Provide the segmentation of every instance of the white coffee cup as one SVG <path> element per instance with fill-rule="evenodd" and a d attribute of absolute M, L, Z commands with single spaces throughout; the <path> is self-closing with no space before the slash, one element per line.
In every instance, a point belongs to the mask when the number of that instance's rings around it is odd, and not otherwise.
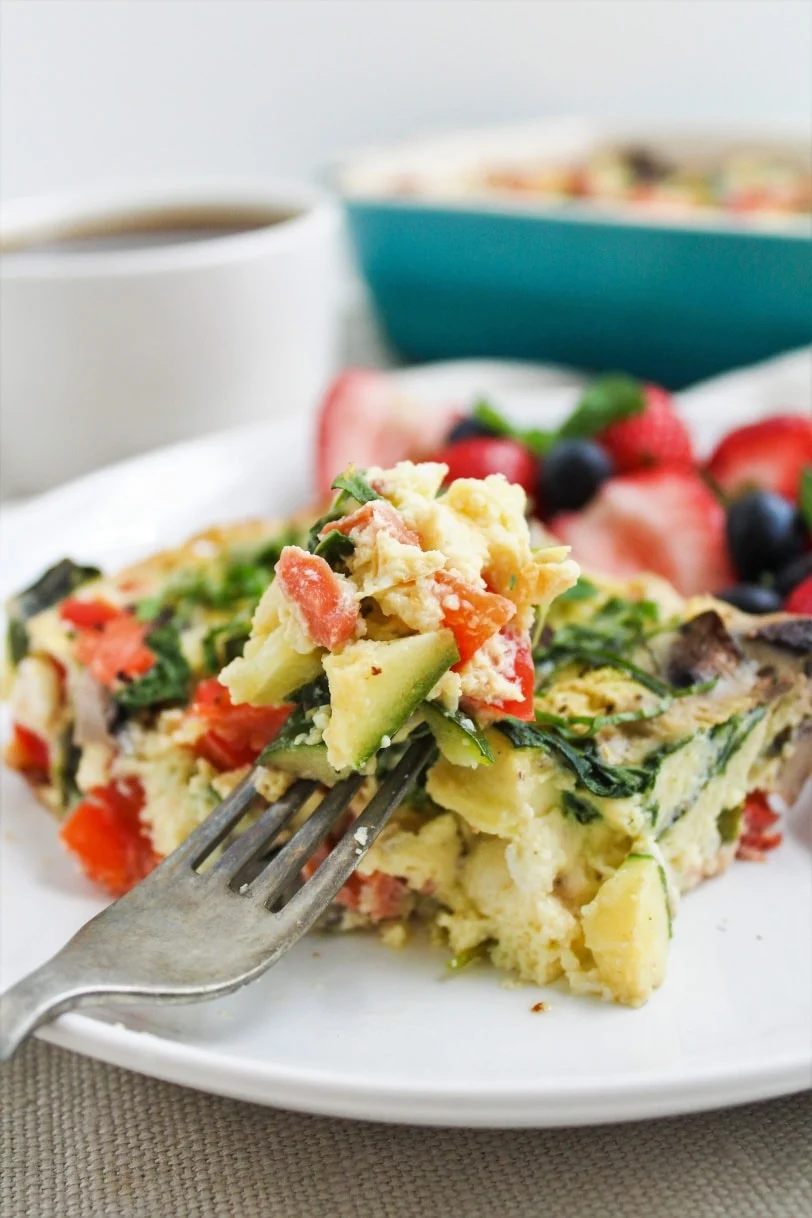
<path fill-rule="evenodd" d="M 100 465 L 152 447 L 231 425 L 310 410 L 336 365 L 338 334 L 338 212 L 330 201 L 311 188 L 254 184 L 198 184 L 121 190 L 66 198 L 20 200 L 3 205 L 0 215 L 0 429 L 2 492 L 5 497 L 39 491 Z"/>

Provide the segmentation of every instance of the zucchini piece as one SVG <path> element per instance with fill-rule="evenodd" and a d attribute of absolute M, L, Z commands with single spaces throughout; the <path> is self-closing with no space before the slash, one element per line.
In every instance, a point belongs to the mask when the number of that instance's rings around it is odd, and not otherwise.
<path fill-rule="evenodd" d="M 335 783 L 349 775 L 350 770 L 336 771 L 327 761 L 327 748 L 323 743 L 307 744 L 296 744 L 290 741 L 274 741 L 263 753 L 262 762 L 299 778 L 309 779 L 331 788 Z"/>
<path fill-rule="evenodd" d="M 348 775 L 349 771 L 338 772 L 327 761 L 327 749 L 322 741 L 308 739 L 313 734 L 313 724 L 302 710 L 297 710 L 290 717 L 274 740 L 266 747 L 258 760 L 258 764 L 271 766 L 300 778 L 310 779 L 329 787 Z"/>
<path fill-rule="evenodd" d="M 593 901 L 582 909 L 582 922 L 586 946 L 592 953 L 601 979 L 619 1002 L 640 1006 L 664 980 L 670 934 L 670 919 L 665 879 L 661 864 L 650 854 L 629 854 L 618 870 L 603 883 Z"/>
<path fill-rule="evenodd" d="M 427 702 L 422 705 L 421 711 L 436 741 L 441 753 L 451 764 L 470 767 L 493 764 L 494 757 L 486 736 L 471 718 L 458 711 L 454 712 L 445 709 L 434 703 Z"/>
<path fill-rule="evenodd" d="M 346 767 L 357 770 L 382 747 L 386 746 L 423 701 L 443 675 L 460 658 L 451 630 L 441 630 L 389 641 L 362 640 L 349 645 L 341 652 L 326 655 L 323 662 L 330 690 L 331 718 L 324 737 L 330 762 L 337 770 Z"/>
<path fill-rule="evenodd" d="M 260 706 L 281 704 L 296 690 L 314 680 L 322 671 L 322 652 L 311 652 L 304 654 L 295 651 L 285 639 L 280 626 L 263 639 L 250 639 L 242 656 L 234 660 L 223 669 L 219 679 L 228 689 L 234 702 Z"/>

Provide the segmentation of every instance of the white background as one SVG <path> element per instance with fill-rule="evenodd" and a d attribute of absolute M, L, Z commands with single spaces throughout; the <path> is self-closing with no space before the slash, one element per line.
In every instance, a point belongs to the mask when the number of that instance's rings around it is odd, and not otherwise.
<path fill-rule="evenodd" d="M 809 130 L 812 119 L 812 6 L 805 0 L 7 0 L 2 5 L 0 192 L 5 197 L 114 179 L 187 174 L 309 175 L 320 172 L 339 150 L 428 130 L 565 112 Z"/>

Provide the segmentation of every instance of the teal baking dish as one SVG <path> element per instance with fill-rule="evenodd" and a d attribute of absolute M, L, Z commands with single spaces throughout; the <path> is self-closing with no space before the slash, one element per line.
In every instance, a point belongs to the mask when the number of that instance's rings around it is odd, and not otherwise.
<path fill-rule="evenodd" d="M 812 342 L 812 232 L 807 216 L 758 227 L 721 213 L 688 218 L 641 217 L 631 209 L 515 203 L 492 197 L 434 198 L 359 189 L 357 173 L 354 188 L 345 186 L 345 205 L 352 242 L 384 329 L 403 357 L 411 361 L 477 356 L 541 360 L 597 370 L 620 369 L 679 389 L 697 380 Z M 398 154 L 390 152 L 386 170 L 392 175 Z"/>

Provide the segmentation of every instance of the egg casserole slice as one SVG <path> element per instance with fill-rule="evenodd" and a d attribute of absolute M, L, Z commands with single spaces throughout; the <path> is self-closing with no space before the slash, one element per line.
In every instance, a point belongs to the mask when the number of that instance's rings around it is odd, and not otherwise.
<path fill-rule="evenodd" d="M 376 925 L 393 945 L 404 940 L 412 923 L 427 922 L 449 947 L 455 967 L 481 956 L 527 981 L 545 984 L 563 976 L 573 990 L 638 1006 L 662 982 L 679 895 L 742 855 L 757 856 L 775 843 L 768 793 L 793 798 L 812 765 L 812 618 L 751 618 L 708 598 L 685 601 L 652 577 L 616 584 L 581 577 L 563 547 L 533 547 L 524 514 L 524 493 L 500 477 L 456 482 L 443 491 L 444 466 L 403 463 L 391 470 L 348 471 L 331 510 L 312 526 L 257 524 L 216 530 L 112 578 L 62 563 L 12 602 L 9 635 L 13 732 L 6 758 L 63 819 L 62 836 L 90 877 L 121 893 L 184 839 L 262 754 L 261 793 L 275 799 L 299 775 L 330 785 L 353 769 L 366 773 L 356 813 L 415 733 L 433 733 L 438 758 L 340 893 L 329 923 L 340 930 Z"/>

